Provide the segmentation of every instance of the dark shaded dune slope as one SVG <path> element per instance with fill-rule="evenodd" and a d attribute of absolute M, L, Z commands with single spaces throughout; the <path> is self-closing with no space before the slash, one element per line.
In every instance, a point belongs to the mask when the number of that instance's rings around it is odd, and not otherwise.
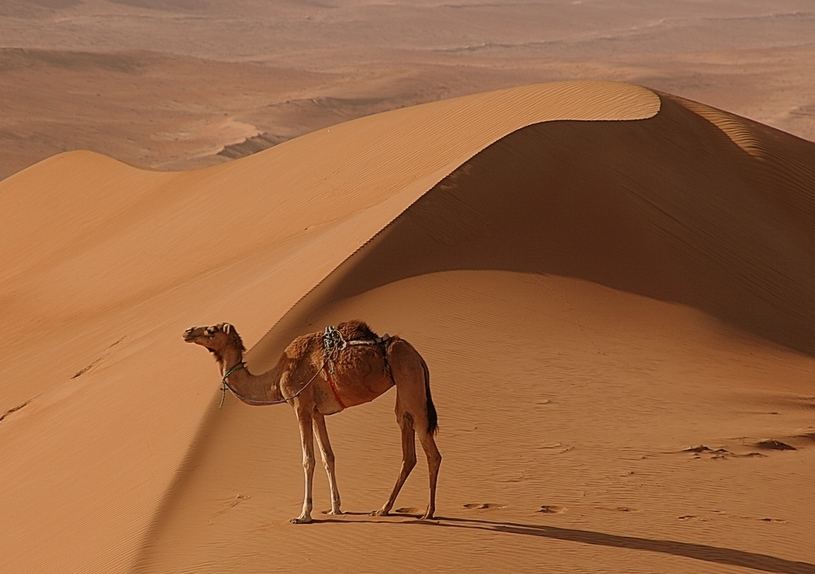
<path fill-rule="evenodd" d="M 692 306 L 743 330 L 809 354 L 815 351 L 815 144 L 740 117 L 664 94 L 660 114 L 648 120 L 619 122 L 558 121 L 533 125 L 511 134 L 479 153 L 434 187 L 306 297 L 260 342 L 255 351 L 257 358 L 273 357 L 283 342 L 315 319 L 324 305 L 406 277 L 453 269 L 494 269 L 576 277 L 645 296 Z"/>
<path fill-rule="evenodd" d="M 679 572 L 688 557 L 688 572 L 715 562 L 760 569 L 768 556 L 807 560 L 798 550 L 807 530 L 796 509 L 806 507 L 796 488 L 780 503 L 772 493 L 789 486 L 803 459 L 742 459 L 731 464 L 690 465 L 683 445 L 720 443 L 730 437 L 778 436 L 779 429 L 802 428 L 804 419 L 789 419 L 791 397 L 809 384 L 811 359 L 724 328 L 709 316 L 754 335 L 812 354 L 813 170 L 815 145 L 699 104 L 663 95 L 659 114 L 646 120 L 535 123 L 447 161 L 425 178 L 405 183 L 346 215 L 345 225 L 326 226 L 318 244 L 326 250 L 343 246 L 328 275 L 287 312 L 248 353 L 249 368 L 263 371 L 294 336 L 349 318 L 367 319 L 375 330 L 400 334 L 415 344 L 430 365 L 445 457 L 439 493 L 443 529 L 405 526 L 406 516 L 394 517 L 392 527 L 364 515 L 388 494 L 401 454 L 393 417 L 394 393 L 332 418 L 329 424 L 339 463 L 346 518 L 317 515 L 319 527 L 293 530 L 285 522 L 301 504 L 302 475 L 299 433 L 288 409 L 247 408 L 232 397 L 207 416 L 146 532 L 134 564 L 136 572 L 255 571 L 298 569 L 307 555 L 310 569 L 382 570 L 393 564 L 394 548 L 407 569 L 427 568 L 428 549 L 450 548 L 453 556 L 439 571 L 541 571 L 557 560 L 556 571 L 591 571 L 599 563 L 620 564 L 617 570 Z M 683 520 L 709 506 L 739 517 L 755 514 L 764 502 L 774 505 L 765 512 L 789 520 L 787 530 L 756 530 L 755 553 L 744 555 L 745 521 L 729 522 L 717 515 L 696 531 Z M 653 541 L 683 541 L 667 552 L 622 553 L 606 544 L 584 544 L 583 534 L 616 532 Z M 278 275 L 262 275 L 263 295 L 272 300 L 299 269 L 313 270 L 321 260 L 304 247 Z M 548 535 L 500 537 L 511 523 L 537 529 L 554 519 L 582 534 L 558 547 Z M 409 513 L 426 499 L 421 463 L 397 502 Z M 476 114 L 455 125 L 441 120 L 457 113 L 453 105 L 428 122 L 464 137 Z M 454 531 L 476 516 L 471 510 L 491 512 L 492 532 Z M 396 152 L 426 159 L 432 139 L 424 133 Z M 359 164 L 398 173 L 399 166 L 365 154 Z M 326 485 L 319 469 L 315 474 L 315 505 L 325 509 Z M 375 222 L 358 241 L 351 226 L 375 215 Z M 379 208 L 403 197 L 404 185 L 416 185 L 397 211 Z M 241 331 L 248 322 L 262 334 L 264 318 L 233 320 Z M 543 504 L 569 510 L 554 517 L 539 511 Z M 700 544 L 698 554 L 679 551 L 686 543 Z M 327 193 L 313 201 L 336 201 L 340 194 Z M 343 552 L 313 552 L 317 548 L 340 548 Z M 504 101 L 493 109 L 515 109 Z M 758 405 L 744 398 L 762 395 Z"/>

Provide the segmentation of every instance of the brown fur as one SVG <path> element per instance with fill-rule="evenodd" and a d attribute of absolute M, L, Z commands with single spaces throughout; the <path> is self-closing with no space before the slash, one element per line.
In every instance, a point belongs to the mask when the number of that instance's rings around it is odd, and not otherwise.
<path fill-rule="evenodd" d="M 229 386 L 238 398 L 250 405 L 264 405 L 285 400 L 293 406 L 300 426 L 306 487 L 302 513 L 291 522 L 298 523 L 311 522 L 314 457 L 313 439 L 316 434 L 329 482 L 331 494 L 331 514 L 341 514 L 339 495 L 334 468 L 334 456 L 323 417 L 350 407 L 373 400 L 395 385 L 397 389 L 395 413 L 402 433 L 403 461 L 401 471 L 388 501 L 374 514 L 383 515 L 389 513 L 405 481 L 416 463 L 415 438 L 416 433 L 427 456 L 430 479 L 430 500 L 423 518 L 432 518 L 435 511 L 435 492 L 441 457 L 433 437 L 437 427 L 437 413 L 430 394 L 429 373 L 424 359 L 406 340 L 392 336 L 386 344 L 347 346 L 329 366 L 324 356 L 322 331 L 298 337 L 289 344 L 275 367 L 262 375 L 253 375 L 246 369 L 238 369 L 228 376 Z M 218 358 L 222 374 L 232 366 L 242 364 L 244 348 L 241 338 L 230 324 L 223 323 L 212 327 L 192 327 L 183 334 L 185 341 L 204 346 Z M 378 336 L 362 321 L 347 321 L 336 326 L 345 340 L 375 340 Z"/>
<path fill-rule="evenodd" d="M 226 323 L 222 323 L 213 327 L 219 331 L 224 331 L 227 325 L 230 327 L 227 334 L 230 346 L 234 348 L 240 349 L 241 352 L 245 352 L 246 349 L 241 337 L 238 333 L 232 326 Z M 214 358 L 221 368 L 222 372 L 231 367 L 233 365 L 227 365 L 224 363 L 224 359 L 222 355 L 218 350 L 212 349 L 208 349 L 211 354 L 213 354 Z"/>

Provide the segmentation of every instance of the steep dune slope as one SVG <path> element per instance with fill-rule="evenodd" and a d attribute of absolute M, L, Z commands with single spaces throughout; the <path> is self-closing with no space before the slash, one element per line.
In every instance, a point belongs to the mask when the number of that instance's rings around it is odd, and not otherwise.
<path fill-rule="evenodd" d="M 575 122 L 547 122 L 524 128 L 506 137 L 461 166 L 420 199 L 369 246 L 368 252 L 351 260 L 323 290 L 326 298 L 346 297 L 401 278 L 453 269 L 492 269 L 576 277 L 653 298 L 692 306 L 750 332 L 811 354 L 815 353 L 815 308 L 809 303 L 815 295 L 815 234 L 811 228 L 815 210 L 813 144 L 759 124 L 666 95 L 659 115 L 646 122 L 628 122 L 598 125 Z"/>
<path fill-rule="evenodd" d="M 271 565 L 283 571 L 297 567 L 307 555 L 310 567 L 380 571 L 397 558 L 406 568 L 440 570 L 596 571 L 598 562 L 629 572 L 721 570 L 813 571 L 802 550 L 811 519 L 807 514 L 805 479 L 815 462 L 810 453 L 765 461 L 753 444 L 771 435 L 808 447 L 812 360 L 761 341 L 768 339 L 812 354 L 812 201 L 814 145 L 710 108 L 664 95 L 659 115 L 646 121 L 610 123 L 550 122 L 522 128 L 485 149 L 444 178 L 293 308 L 250 352 L 250 364 L 259 370 L 272 364 L 285 342 L 298 333 L 357 315 L 412 339 L 429 358 L 441 415 L 446 527 L 442 532 L 407 527 L 395 530 L 353 514 L 340 529 L 287 529 L 285 519 L 297 508 L 301 477 L 296 424 L 286 409 L 249 409 L 235 402 L 213 417 L 153 528 L 140 565 L 141 571 L 263 571 Z M 399 446 L 390 397 L 332 419 L 346 509 L 359 513 L 378 507 L 399 467 Z M 420 508 L 426 497 L 422 467 L 401 499 L 410 508 Z M 682 450 L 700 443 L 714 444 L 711 454 Z M 325 502 L 325 484 L 319 484 L 316 500 Z M 549 506 L 554 518 L 536 512 Z"/>
<path fill-rule="evenodd" d="M 152 173 L 133 169 L 95 154 L 77 152 L 56 156 L 0 183 L 0 209 L 17 217 L 2 230 L 0 260 L 4 280 L 1 294 L 10 344 L 3 350 L 2 378 L 0 446 L 5 460 L 0 476 L 5 507 L 3 530 L 9 533 L 3 566 L 9 569 L 64 569 L 66 552 L 78 557 L 68 571 L 126 569 L 217 389 L 200 383 L 210 378 L 211 365 L 178 360 L 178 332 L 190 323 L 231 317 L 251 341 L 275 323 L 296 301 L 431 186 L 479 150 L 524 125 L 565 116 L 575 119 L 637 119 L 655 114 L 660 103 L 653 93 L 638 87 L 599 82 L 554 84 L 507 90 L 401 110 L 323 130 L 248 159 L 204 170 L 184 173 Z M 26 543 L 34 533 L 50 544 L 33 555 Z M 45 532 L 40 517 L 51 517 Z"/>
<path fill-rule="evenodd" d="M 805 484 L 815 462 L 810 452 L 812 343 L 814 145 L 719 111 L 636 87 L 609 83 L 564 83 L 506 90 L 380 114 L 311 134 L 246 159 L 201 171 L 170 174 L 142 172 L 89 153 L 58 156 L 0 183 L 0 208 L 21 214 L 3 237 L 3 300 L 12 347 L 3 351 L 1 413 L 26 403 L 0 422 L 0 484 L 5 507 L 3 567 L 11 569 L 171 572 L 258 572 L 332 568 L 379 571 L 396 559 L 407 568 L 589 571 L 600 562 L 613 571 L 693 571 L 714 565 L 723 571 L 815 572 L 803 541 L 810 527 Z M 287 525 L 302 492 L 296 425 L 287 408 L 249 408 L 230 398 L 219 411 L 215 368 L 199 350 L 181 346 L 179 334 L 187 324 L 229 319 L 251 343 L 250 367 L 262 370 L 292 335 L 352 316 L 412 340 L 430 362 L 443 431 L 439 526 L 400 525 L 406 518 L 374 520 L 358 514 L 303 529 Z M 346 510 L 361 513 L 381 504 L 399 468 L 398 440 L 390 395 L 331 419 Z M 426 498 L 424 468 L 420 464 L 399 502 L 419 508 Z M 754 442 L 767 437 L 782 438 L 803 450 L 752 457 Z M 724 449 L 717 453 L 681 451 L 700 442 Z M 324 502 L 324 478 L 317 478 L 317 508 Z"/>

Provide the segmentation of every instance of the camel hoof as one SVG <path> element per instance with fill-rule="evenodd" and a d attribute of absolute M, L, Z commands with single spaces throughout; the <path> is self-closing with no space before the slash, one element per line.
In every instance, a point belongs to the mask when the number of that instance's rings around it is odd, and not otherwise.
<path fill-rule="evenodd" d="M 296 517 L 291 519 L 290 522 L 292 524 L 307 524 L 312 522 L 312 518 L 309 516 L 304 517 L 300 516 L 302 517 Z"/>
<path fill-rule="evenodd" d="M 418 520 L 422 521 L 429 520 L 433 520 L 434 518 L 434 513 L 427 512 L 418 519 Z"/>
<path fill-rule="evenodd" d="M 381 509 L 379 509 L 372 512 L 371 513 L 372 516 L 388 516 L 389 514 L 389 510 Z"/>
<path fill-rule="evenodd" d="M 335 510 L 332 509 L 332 510 L 326 512 L 327 515 L 343 515 L 344 513 L 343 511 L 339 509 Z"/>

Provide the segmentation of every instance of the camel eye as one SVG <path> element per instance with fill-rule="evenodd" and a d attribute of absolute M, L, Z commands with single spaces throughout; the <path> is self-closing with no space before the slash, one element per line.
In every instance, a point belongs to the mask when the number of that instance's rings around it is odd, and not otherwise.
<path fill-rule="evenodd" d="M 212 327 L 207 327 L 206 330 L 206 334 L 211 337 L 212 336 L 214 335 L 215 331 L 216 330 Z"/>

